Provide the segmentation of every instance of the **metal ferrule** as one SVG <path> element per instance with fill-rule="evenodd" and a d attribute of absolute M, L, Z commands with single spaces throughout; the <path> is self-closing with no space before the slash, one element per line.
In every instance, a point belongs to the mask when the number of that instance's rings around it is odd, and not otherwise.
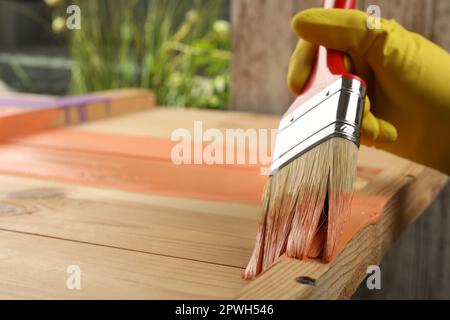
<path fill-rule="evenodd" d="M 270 171 L 271 176 L 278 170 L 306 152 L 330 138 L 335 137 L 339 137 L 350 140 L 359 146 L 360 134 L 360 130 L 362 119 L 365 94 L 365 87 L 359 80 L 351 78 L 346 78 L 342 77 L 320 92 L 290 113 L 285 115 L 281 121 L 278 130 Z"/>

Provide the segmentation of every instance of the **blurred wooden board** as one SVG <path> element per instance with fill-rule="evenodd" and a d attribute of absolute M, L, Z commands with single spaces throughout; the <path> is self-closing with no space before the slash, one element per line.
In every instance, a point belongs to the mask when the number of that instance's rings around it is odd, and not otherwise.
<path fill-rule="evenodd" d="M 90 94 L 61 97 L 7 92 L 5 93 L 0 93 L 0 138 L 9 137 L 38 132 L 50 128 L 84 123 L 121 115 L 151 108 L 155 105 L 155 95 L 150 91 L 142 89 L 127 88 L 123 89 L 108 90 Z"/>
<path fill-rule="evenodd" d="M 432 170 L 380 151 L 362 147 L 357 185 L 358 192 L 389 195 L 392 199 L 386 207 L 382 221 L 378 224 L 367 228 L 356 237 L 332 265 L 296 261 L 285 259 L 251 283 L 241 280 L 240 276 L 253 248 L 257 221 L 258 205 L 233 202 L 198 200 L 181 197 L 154 195 L 107 188 L 91 187 L 48 179 L 21 177 L 3 173 L 0 177 L 0 241 L 5 244 L 0 249 L 0 290 L 2 298 L 231 298 L 340 298 L 350 296 L 365 274 L 365 267 L 378 261 L 392 241 L 423 209 L 439 191 L 447 177 Z M 194 120 L 203 120 L 204 128 L 273 128 L 277 126 L 278 118 L 227 112 L 168 109 L 151 110 L 81 125 L 76 130 L 130 134 L 140 136 L 168 137 L 175 128 L 192 128 Z M 82 273 L 82 290 L 68 290 L 65 285 L 67 277 L 65 269 L 70 264 L 80 265 Z M 299 284 L 294 280 L 300 276 L 308 276 L 317 280 L 317 287 Z"/>

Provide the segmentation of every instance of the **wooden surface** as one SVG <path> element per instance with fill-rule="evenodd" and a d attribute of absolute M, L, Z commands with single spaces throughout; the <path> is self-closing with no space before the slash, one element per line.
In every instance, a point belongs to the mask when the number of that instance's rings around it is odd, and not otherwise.
<path fill-rule="evenodd" d="M 0 285 L 0 298 L 247 298 L 285 297 L 292 298 L 340 298 L 349 296 L 364 276 L 363 270 L 367 264 L 376 263 L 400 231 L 415 218 L 437 193 L 447 177 L 423 167 L 380 151 L 363 147 L 360 153 L 359 177 L 357 183 L 357 191 L 393 195 L 380 224 L 364 229 L 332 266 L 308 262 L 284 260 L 250 284 L 240 278 L 253 247 L 257 223 L 257 205 L 218 201 L 209 201 L 129 192 L 119 189 L 91 187 L 49 179 L 38 179 L 2 174 L 0 180 Z M 276 117 L 209 111 L 166 109 L 155 109 L 81 125 L 75 130 L 103 132 L 126 133 L 139 136 L 151 135 L 166 138 L 173 129 L 183 127 L 190 129 L 194 120 L 204 120 L 204 127 L 228 128 L 239 127 L 274 128 L 279 121 Z M 81 290 L 67 290 L 66 285 L 66 267 L 77 264 L 81 269 Z M 305 275 L 318 279 L 318 286 L 313 288 L 293 282 L 296 277 Z M 333 284 L 334 290 L 323 291 L 323 284 Z M 275 279 L 278 290 L 273 289 Z"/>
<path fill-rule="evenodd" d="M 2 186 L 1 194 L 0 237 L 2 245 L 0 249 L 0 298 L 119 298 L 129 299 L 184 298 L 228 298 L 234 296 L 243 285 L 240 274 L 246 259 L 242 248 L 250 247 L 251 241 L 239 235 L 251 233 L 251 219 L 253 208 L 223 204 L 147 196 L 106 189 L 96 189 L 40 180 L 1 176 Z M 81 290 L 67 290 L 66 285 L 66 268 L 70 265 L 78 265 L 81 269 Z M 219 254 L 235 257 L 233 261 L 227 261 Z M 240 256 L 241 267 L 232 266 Z M 212 230 L 203 230 L 205 220 Z M 239 212 L 243 217 L 232 217 L 234 212 Z M 241 226 L 236 227 L 234 221 L 241 221 Z M 235 234 L 223 232 L 222 227 Z M 217 258 L 226 265 L 218 263 Z"/>
<path fill-rule="evenodd" d="M 126 114 L 128 113 L 155 107 L 155 97 L 153 92 L 144 89 L 126 88 L 124 89 L 118 89 L 102 91 L 95 94 L 64 97 L 58 97 L 8 92 L 0 93 L 0 137 L 2 138 L 32 133 L 53 127 L 59 127 L 69 125 L 74 125 L 83 123 Z M 4 99 L 11 102 L 6 103 L 1 99 Z M 40 103 L 34 106 L 30 103 Z"/>

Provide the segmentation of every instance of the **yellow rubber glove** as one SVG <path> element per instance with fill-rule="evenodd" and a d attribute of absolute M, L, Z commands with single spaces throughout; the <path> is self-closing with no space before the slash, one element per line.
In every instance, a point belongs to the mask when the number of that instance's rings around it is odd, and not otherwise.
<path fill-rule="evenodd" d="M 292 21 L 292 27 L 301 39 L 291 59 L 288 75 L 288 86 L 292 92 L 299 93 L 309 75 L 317 45 L 322 45 L 326 47 L 346 52 L 350 57 L 354 67 L 353 72 L 363 78 L 368 83 L 368 96 L 370 100 L 366 100 L 362 128 L 362 143 L 376 146 L 401 156 L 437 169 L 450 175 L 450 56 L 447 52 L 418 34 L 407 31 L 393 20 L 381 20 L 381 29 L 369 29 L 366 23 L 369 15 L 357 10 L 327 9 L 309 9 L 299 13 Z"/>

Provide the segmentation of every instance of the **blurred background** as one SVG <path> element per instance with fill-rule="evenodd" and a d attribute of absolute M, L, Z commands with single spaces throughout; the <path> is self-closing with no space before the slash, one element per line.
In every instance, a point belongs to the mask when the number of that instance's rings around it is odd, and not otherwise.
<path fill-rule="evenodd" d="M 286 88 L 285 79 L 289 58 L 297 40 L 290 28 L 290 20 L 298 11 L 321 4 L 320 0 L 79 0 L 0 0 L 0 91 L 8 90 L 56 95 L 76 94 L 125 87 L 147 88 L 155 91 L 158 105 L 201 108 L 241 110 L 263 113 L 282 114 L 293 98 Z M 450 189 L 448 185 L 440 196 L 390 250 L 381 264 L 383 291 L 370 291 L 362 285 L 353 298 L 450 298 L 450 226 L 449 209 Z M 445 49 L 450 51 L 450 0 L 360 0 L 357 4 L 362 11 L 370 4 L 380 5 L 382 17 L 395 19 L 408 29 L 422 34 Z M 81 8 L 81 30 L 70 30 L 66 28 L 67 8 L 72 3 Z"/>
<path fill-rule="evenodd" d="M 0 80 L 7 86 L 16 91 L 62 95 L 73 94 L 125 87 L 140 87 L 155 90 L 159 105 L 170 105 L 224 109 L 228 104 L 230 73 L 230 42 L 229 3 L 224 0 L 207 1 L 203 0 L 81 0 L 77 1 L 57 0 L 0 0 Z M 70 15 L 65 11 L 71 3 L 80 6 L 82 26 L 79 30 L 71 30 L 66 27 L 66 20 Z"/>

